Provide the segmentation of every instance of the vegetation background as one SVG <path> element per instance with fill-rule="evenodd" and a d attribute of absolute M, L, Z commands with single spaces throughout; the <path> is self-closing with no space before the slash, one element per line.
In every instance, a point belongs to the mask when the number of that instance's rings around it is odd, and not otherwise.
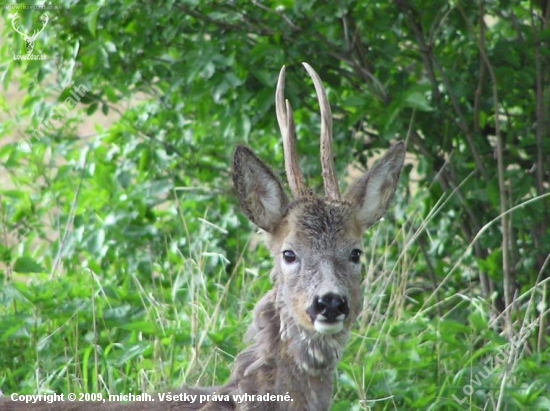
<path fill-rule="evenodd" d="M 287 96 L 294 107 L 303 169 L 312 185 L 321 186 L 318 159 L 319 117 L 313 87 L 299 63 L 310 62 L 324 81 L 333 107 L 336 160 L 341 177 L 367 167 L 395 138 L 408 141 L 408 161 L 392 212 L 366 235 L 365 307 L 338 371 L 333 410 L 550 410 L 549 286 L 550 220 L 550 7 L 548 1 L 429 0 L 319 1 L 113 1 L 93 0 L 85 2 L 61 1 L 62 9 L 19 10 L 17 24 L 30 32 L 41 27 L 44 13 L 50 17 L 32 52 L 48 56 L 42 61 L 17 61 L 13 55 L 26 54 L 25 43 L 11 25 L 15 10 L 1 10 L 0 77 L 4 88 L 0 102 L 0 389 L 6 393 L 68 392 L 137 393 L 190 384 L 223 383 L 238 352 L 255 303 L 269 288 L 270 257 L 239 210 L 231 186 L 232 151 L 237 144 L 246 143 L 281 173 L 282 150 L 274 113 L 274 88 L 279 68 L 287 64 Z M 70 93 L 82 85 L 87 90 L 74 108 Z M 56 117 L 62 105 L 70 108 Z"/>

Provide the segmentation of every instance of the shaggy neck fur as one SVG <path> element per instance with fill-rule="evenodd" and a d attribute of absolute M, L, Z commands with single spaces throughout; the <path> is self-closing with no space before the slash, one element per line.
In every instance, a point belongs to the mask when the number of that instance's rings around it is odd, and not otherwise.
<path fill-rule="evenodd" d="M 247 337 L 253 344 L 240 353 L 236 360 L 231 381 L 226 387 L 233 394 L 256 393 L 261 394 L 265 393 L 285 395 L 287 392 L 294 401 L 279 403 L 272 403 L 268 409 L 265 404 L 258 403 L 259 409 L 278 410 L 322 411 L 329 410 L 332 397 L 334 371 L 341 357 L 345 344 L 349 337 L 349 331 L 345 329 L 341 332 L 333 335 L 324 335 L 305 330 L 298 326 L 284 305 L 278 305 L 278 288 L 276 287 L 263 297 L 256 307 L 254 313 L 254 321 L 248 330 Z M 248 409 L 255 409 L 252 403 Z M 258 387 L 262 387 L 260 392 Z"/>

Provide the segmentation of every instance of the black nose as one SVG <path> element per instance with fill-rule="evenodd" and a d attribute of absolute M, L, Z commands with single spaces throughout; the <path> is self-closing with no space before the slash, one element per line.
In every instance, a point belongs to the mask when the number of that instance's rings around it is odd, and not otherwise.
<path fill-rule="evenodd" d="M 313 304 L 313 310 L 316 315 L 322 315 L 325 317 L 325 321 L 332 322 L 336 321 L 338 316 L 342 315 L 347 316 L 349 313 L 349 309 L 347 301 L 344 297 L 333 293 L 328 293 L 320 297 L 316 297 Z"/>

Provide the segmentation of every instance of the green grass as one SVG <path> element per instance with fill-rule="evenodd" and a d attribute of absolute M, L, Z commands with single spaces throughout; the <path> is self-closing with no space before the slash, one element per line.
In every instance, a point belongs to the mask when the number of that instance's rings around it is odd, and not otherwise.
<path fill-rule="evenodd" d="M 243 337 L 249 323 L 253 306 L 270 287 L 268 276 L 270 263 L 263 248 L 245 251 L 235 262 L 228 262 L 224 256 L 209 250 L 209 242 L 202 240 L 222 233 L 213 223 L 202 222 L 202 236 L 187 237 L 189 253 L 185 256 L 179 250 L 166 250 L 170 264 L 151 260 L 151 276 L 108 269 L 99 273 L 87 268 L 52 276 L 44 274 L 16 275 L 0 289 L 0 383 L 5 393 L 82 392 L 109 394 L 152 392 L 187 384 L 214 385 L 227 381 L 235 355 L 243 348 Z M 333 410 L 412 410 L 493 409 L 499 404 L 500 409 L 515 410 L 548 409 L 550 384 L 549 352 L 533 348 L 537 338 L 536 332 L 527 333 L 528 323 L 520 323 L 519 316 L 511 333 L 516 344 L 512 344 L 491 325 L 488 304 L 473 296 L 476 290 L 459 290 L 440 301 L 428 298 L 423 301 L 416 296 L 425 284 L 417 284 L 408 254 L 413 234 L 400 230 L 394 241 L 390 235 L 394 230 L 387 221 L 376 226 L 368 239 L 364 311 L 357 323 L 338 372 Z"/>

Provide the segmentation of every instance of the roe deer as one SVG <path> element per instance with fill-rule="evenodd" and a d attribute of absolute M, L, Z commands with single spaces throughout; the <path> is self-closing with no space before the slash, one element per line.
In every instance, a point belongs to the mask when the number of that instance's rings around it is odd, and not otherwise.
<path fill-rule="evenodd" d="M 267 234 L 267 244 L 273 256 L 274 267 L 271 273 L 273 287 L 255 306 L 253 323 L 247 332 L 251 345 L 237 356 L 230 380 L 227 384 L 201 393 L 216 393 L 218 400 L 200 403 L 190 401 L 117 403 L 62 403 L 30 405 L 13 402 L 4 403 L 5 410 L 127 410 L 181 411 L 188 410 L 328 411 L 332 400 L 334 374 L 353 325 L 361 310 L 363 298 L 361 291 L 362 276 L 361 271 L 362 238 L 364 231 L 384 215 L 392 199 L 404 161 L 405 145 L 401 142 L 394 145 L 372 169 L 352 184 L 345 195 L 341 196 L 335 174 L 332 153 L 332 115 L 324 88 L 318 75 L 307 63 L 303 63 L 313 82 L 321 109 L 321 159 L 325 198 L 316 197 L 306 185 L 296 156 L 294 119 L 289 102 L 284 100 L 285 67 L 281 68 L 276 91 L 276 113 L 283 140 L 285 168 L 293 200 L 289 199 L 281 183 L 272 170 L 249 149 L 243 146 L 237 147 L 234 158 L 234 184 L 241 207 L 248 218 Z M 287 401 L 258 401 L 257 394 L 287 395 Z M 201 391 L 185 388 L 181 393 L 196 394 Z M 246 394 L 250 397 L 233 397 Z"/>

